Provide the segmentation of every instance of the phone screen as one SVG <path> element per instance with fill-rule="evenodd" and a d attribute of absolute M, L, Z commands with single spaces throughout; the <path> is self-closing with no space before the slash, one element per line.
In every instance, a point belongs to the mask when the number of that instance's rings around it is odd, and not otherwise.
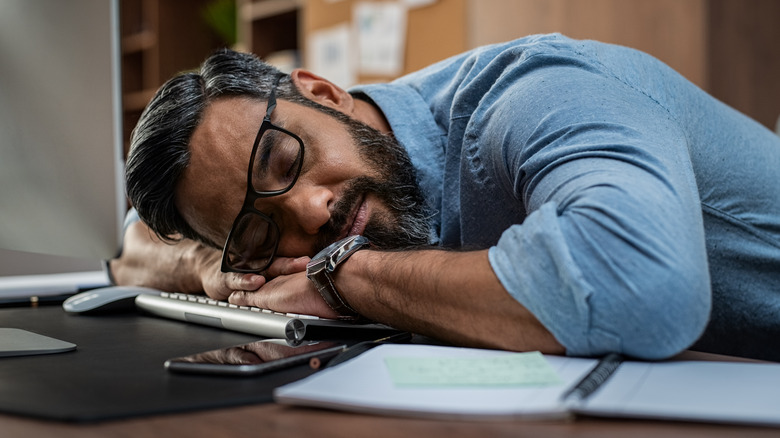
<path fill-rule="evenodd" d="M 343 343 L 331 342 L 315 342 L 292 346 L 281 340 L 269 339 L 246 344 L 229 347 L 172 359 L 165 362 L 165 368 L 172 372 L 208 374 L 237 375 L 254 375 L 291 367 L 300 364 L 308 363 L 312 358 L 325 359 L 332 357 L 344 350 L 347 345 Z"/>

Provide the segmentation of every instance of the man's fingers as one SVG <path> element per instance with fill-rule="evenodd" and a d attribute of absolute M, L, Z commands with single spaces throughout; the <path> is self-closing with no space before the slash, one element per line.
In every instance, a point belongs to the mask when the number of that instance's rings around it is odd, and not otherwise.
<path fill-rule="evenodd" d="M 256 291 L 266 283 L 266 279 L 262 275 L 252 274 L 224 273 L 218 272 L 205 278 L 203 285 L 204 290 L 209 297 L 219 300 L 224 300 L 228 298 L 233 291 Z"/>
<path fill-rule="evenodd" d="M 275 277 L 283 275 L 289 275 L 305 271 L 307 263 L 311 260 L 309 257 L 303 256 L 305 257 L 292 258 L 280 257 L 275 260 L 267 270 L 267 275 L 270 277 Z"/>
<path fill-rule="evenodd" d="M 229 282 L 229 289 L 233 290 L 248 291 L 254 291 L 258 289 L 266 283 L 266 279 L 262 275 L 254 274 L 238 274 L 233 276 Z"/>
<path fill-rule="evenodd" d="M 235 291 L 229 295 L 228 298 L 228 302 L 232 304 L 241 305 L 247 305 L 246 299 L 247 297 L 247 293 L 242 291 Z"/>
<path fill-rule="evenodd" d="M 253 291 L 238 289 L 227 297 L 228 301 L 232 304 L 258 307 L 284 313 L 289 312 L 310 315 L 314 315 L 329 318 L 334 318 L 338 316 L 326 303 L 303 273 L 299 272 L 293 275 L 280 277 L 268 282 L 258 290 Z"/>

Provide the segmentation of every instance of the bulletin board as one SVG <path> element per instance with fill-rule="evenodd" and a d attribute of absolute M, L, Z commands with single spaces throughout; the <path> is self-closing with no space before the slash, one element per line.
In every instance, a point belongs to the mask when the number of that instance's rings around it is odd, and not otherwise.
<path fill-rule="evenodd" d="M 317 62 L 312 62 L 311 54 L 334 54 L 333 67 L 343 66 L 343 61 L 336 61 L 342 57 L 351 57 L 353 77 L 341 81 L 359 83 L 384 82 L 420 69 L 435 62 L 462 52 L 467 48 L 466 15 L 466 0 L 307 0 L 300 12 L 302 45 L 304 49 L 304 67 L 331 79 L 347 72 L 317 71 Z M 371 34 L 361 33 L 361 23 L 375 26 L 379 38 L 387 37 L 389 32 L 381 28 L 381 23 L 366 18 L 365 12 L 374 9 L 379 19 L 387 21 L 400 9 L 404 14 L 401 31 L 403 40 L 398 68 L 382 70 L 361 68 L 359 61 L 355 60 L 362 35 L 366 38 L 371 38 Z M 348 39 L 351 54 L 337 53 Z M 340 83 L 339 85 L 349 86 L 354 84 Z M 331 42 L 329 48 L 326 39 Z"/>

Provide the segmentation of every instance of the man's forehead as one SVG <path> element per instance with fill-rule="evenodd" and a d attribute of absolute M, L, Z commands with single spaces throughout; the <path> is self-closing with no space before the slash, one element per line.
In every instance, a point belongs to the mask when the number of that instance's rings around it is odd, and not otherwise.
<path fill-rule="evenodd" d="M 228 98 L 218 100 L 209 105 L 204 112 L 201 122 L 193 133 L 190 143 L 190 159 L 177 184 L 176 191 L 176 206 L 193 229 L 212 241 L 221 242 L 226 237 L 221 235 L 229 229 L 232 219 L 239 211 L 246 188 L 246 172 L 254 138 L 262 116 L 258 119 L 258 111 L 261 115 L 265 105 L 253 100 L 244 98 Z"/>
<path fill-rule="evenodd" d="M 212 102 L 205 108 L 199 124 L 194 131 L 191 140 L 191 149 L 193 153 L 201 151 L 205 145 L 211 147 L 204 150 L 208 154 L 215 152 L 207 149 L 218 149 L 222 152 L 230 152 L 237 144 L 240 148 L 247 149 L 251 148 L 253 139 L 262 121 L 265 110 L 265 103 L 261 101 L 244 97 L 228 97 L 218 99 Z M 197 150 L 193 147 L 202 147 Z"/>

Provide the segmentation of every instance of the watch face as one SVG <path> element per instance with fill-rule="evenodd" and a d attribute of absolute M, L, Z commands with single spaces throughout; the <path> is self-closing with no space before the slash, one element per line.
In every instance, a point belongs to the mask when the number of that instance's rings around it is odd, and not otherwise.
<path fill-rule="evenodd" d="M 307 265 L 307 276 L 315 285 L 318 291 L 327 304 L 343 319 L 353 319 L 359 317 L 358 313 L 346 303 L 335 288 L 331 275 L 336 269 L 338 265 L 346 260 L 355 252 L 370 245 L 368 239 L 362 236 L 356 235 L 341 240 L 330 245 L 315 256 Z"/>
<path fill-rule="evenodd" d="M 317 255 L 321 254 L 325 256 L 334 252 L 338 248 L 343 245 L 348 243 L 346 240 L 351 238 L 347 238 L 340 240 L 333 243 L 329 245 Z"/>
<path fill-rule="evenodd" d="M 349 236 L 345 238 L 332 243 L 315 255 L 314 259 L 315 258 L 329 254 L 335 251 L 339 246 L 346 245 L 353 241 L 357 236 L 355 236 Z"/>
<path fill-rule="evenodd" d="M 339 263 L 343 261 L 356 251 L 367 246 L 369 243 L 368 239 L 360 235 L 354 235 L 333 243 L 315 255 L 311 260 L 307 266 L 307 273 L 311 274 L 320 270 L 325 269 L 332 272 Z"/>

